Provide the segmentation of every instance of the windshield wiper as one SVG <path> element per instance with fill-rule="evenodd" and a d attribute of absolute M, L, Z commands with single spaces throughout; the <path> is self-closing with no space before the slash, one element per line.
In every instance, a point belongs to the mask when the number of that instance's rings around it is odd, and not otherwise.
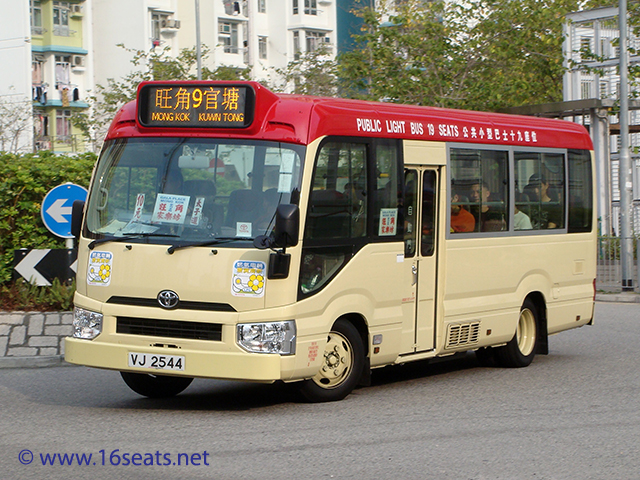
<path fill-rule="evenodd" d="M 145 233 L 123 233 L 123 237 L 117 237 L 113 236 L 96 239 L 89 243 L 88 248 L 92 250 L 98 245 L 103 243 L 112 242 L 120 242 L 132 239 L 133 238 L 163 237 L 180 237 L 176 234 L 167 234 L 151 233 L 147 232 Z"/>
<path fill-rule="evenodd" d="M 173 245 L 167 249 L 168 254 L 173 254 L 176 250 L 193 247 L 202 247 L 216 245 L 220 244 L 227 243 L 237 240 L 243 240 L 247 241 L 252 239 L 248 237 L 218 237 L 218 238 L 206 241 L 200 242 L 181 245 Z"/>

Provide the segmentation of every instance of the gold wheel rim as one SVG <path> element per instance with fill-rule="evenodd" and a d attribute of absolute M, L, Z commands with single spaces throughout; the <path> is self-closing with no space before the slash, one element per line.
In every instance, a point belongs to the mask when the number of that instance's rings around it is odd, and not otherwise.
<path fill-rule="evenodd" d="M 534 350 L 536 339 L 536 328 L 535 317 L 533 313 L 530 309 L 526 308 L 521 311 L 516 334 L 518 347 L 523 356 L 529 356 Z"/>
<path fill-rule="evenodd" d="M 350 375 L 353 368 L 354 360 L 353 348 L 345 336 L 337 332 L 331 332 L 328 337 L 328 340 L 323 354 L 324 358 L 319 372 L 313 377 L 312 381 L 322 388 L 327 389 L 331 389 L 339 387 Z"/>

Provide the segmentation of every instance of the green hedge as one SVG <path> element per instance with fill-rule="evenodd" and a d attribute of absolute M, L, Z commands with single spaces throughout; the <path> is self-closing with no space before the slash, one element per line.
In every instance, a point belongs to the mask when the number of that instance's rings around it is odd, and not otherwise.
<path fill-rule="evenodd" d="M 46 151 L 35 154 L 16 155 L 0 153 L 0 285 L 6 285 L 11 281 L 13 257 L 13 250 L 23 248 L 65 248 L 65 240 L 51 234 L 41 220 L 41 204 L 48 191 L 61 184 L 69 182 L 88 187 L 93 166 L 96 160 L 96 154 L 89 153 L 73 156 L 56 155 L 51 152 Z"/>

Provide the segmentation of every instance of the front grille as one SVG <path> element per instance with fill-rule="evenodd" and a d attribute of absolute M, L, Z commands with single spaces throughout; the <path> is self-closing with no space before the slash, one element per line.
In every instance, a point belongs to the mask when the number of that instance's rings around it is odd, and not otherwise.
<path fill-rule="evenodd" d="M 232 312 L 236 312 L 235 308 L 229 304 L 208 302 L 204 302 L 186 301 L 180 300 L 176 308 L 177 309 L 212 311 Z M 131 297 L 113 296 L 108 299 L 106 303 L 132 306 L 151 307 L 161 308 L 156 298 L 143 298 Z"/>
<path fill-rule="evenodd" d="M 191 339 L 215 341 L 221 341 L 222 325 L 209 323 L 178 321 L 124 317 L 117 317 L 116 332 L 124 334 L 152 336 L 171 338 Z"/>
<path fill-rule="evenodd" d="M 474 322 L 474 323 L 450 325 L 447 338 L 447 343 L 445 348 L 453 348 L 466 345 L 472 345 L 478 342 L 480 322 Z"/>

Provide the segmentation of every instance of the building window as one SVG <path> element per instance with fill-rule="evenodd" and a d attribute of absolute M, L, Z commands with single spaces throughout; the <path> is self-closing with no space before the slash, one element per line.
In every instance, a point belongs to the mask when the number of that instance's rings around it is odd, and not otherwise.
<path fill-rule="evenodd" d="M 300 58 L 301 49 L 300 48 L 300 40 L 299 31 L 294 31 L 293 34 L 293 47 L 294 59 L 297 60 Z"/>
<path fill-rule="evenodd" d="M 226 53 L 238 54 L 238 24 L 229 22 L 219 22 L 219 42 L 223 47 L 223 51 Z"/>
<path fill-rule="evenodd" d="M 325 37 L 325 32 L 310 31 L 306 31 L 306 52 L 313 52 L 317 50 L 321 45 L 324 41 Z"/>
<path fill-rule="evenodd" d="M 262 59 L 267 59 L 267 37 L 263 36 L 259 36 L 258 38 L 258 42 L 259 58 Z"/>
<path fill-rule="evenodd" d="M 590 54 L 591 52 L 591 39 L 588 37 L 581 37 L 580 40 L 580 49 L 585 53 Z"/>
<path fill-rule="evenodd" d="M 71 56 L 67 55 L 56 55 L 55 58 L 56 63 L 55 70 L 56 88 L 60 89 L 61 87 L 65 86 L 69 86 L 70 80 Z"/>
<path fill-rule="evenodd" d="M 298 0 L 293 0 L 293 14 L 297 14 L 299 13 L 298 4 Z"/>
<path fill-rule="evenodd" d="M 608 82 L 606 81 L 601 81 L 600 84 L 600 99 L 604 99 L 609 97 L 609 93 Z"/>
<path fill-rule="evenodd" d="M 34 86 L 38 86 L 42 84 L 43 80 L 43 70 L 44 60 L 41 56 L 37 55 L 32 58 L 32 83 Z"/>
<path fill-rule="evenodd" d="M 53 3 L 53 31 L 54 35 L 61 36 L 70 36 L 69 23 L 69 16 L 70 6 L 69 2 L 55 1 Z"/>
<path fill-rule="evenodd" d="M 584 80 L 582 81 L 581 82 L 581 99 L 588 99 L 592 98 L 591 89 L 591 83 L 593 83 L 589 80 Z"/>
<path fill-rule="evenodd" d="M 167 25 L 167 21 L 170 19 L 170 15 L 166 13 L 157 12 L 151 11 L 151 36 L 152 46 L 155 47 L 159 46 L 161 42 L 160 35 L 162 28 Z"/>
<path fill-rule="evenodd" d="M 69 143 L 71 140 L 71 110 L 56 110 L 56 135 L 59 142 L 64 142 Z"/>
<path fill-rule="evenodd" d="M 310 15 L 317 15 L 317 0 L 304 0 L 305 4 L 304 13 Z"/>
<path fill-rule="evenodd" d="M 266 13 L 266 0 L 258 0 L 257 3 L 257 7 L 258 13 Z"/>
<path fill-rule="evenodd" d="M 43 35 L 44 31 L 42 20 L 42 13 L 41 2 L 36 0 L 31 0 L 30 5 L 30 12 L 31 30 L 33 35 Z"/>

